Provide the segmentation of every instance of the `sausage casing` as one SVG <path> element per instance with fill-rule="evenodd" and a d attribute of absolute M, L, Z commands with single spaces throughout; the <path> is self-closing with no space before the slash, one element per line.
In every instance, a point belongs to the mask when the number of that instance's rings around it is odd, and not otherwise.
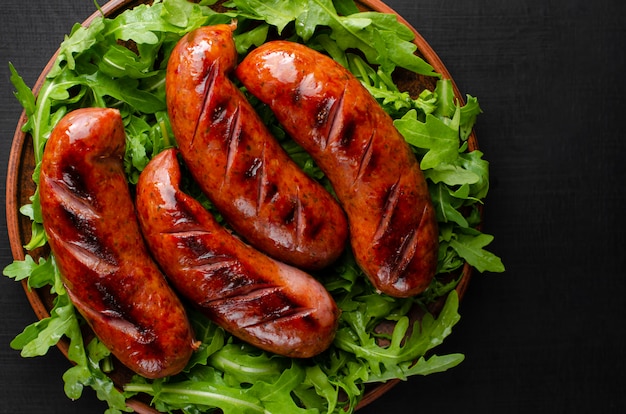
<path fill-rule="evenodd" d="M 86 108 L 70 112 L 58 123 L 47 142 L 43 155 L 39 186 L 44 227 L 53 253 L 69 297 L 99 338 L 122 363 L 135 372 L 147 378 L 157 378 L 175 374 L 182 370 L 191 356 L 195 345 L 191 328 L 183 306 L 148 253 L 142 237 L 124 171 L 123 158 L 125 147 L 125 135 L 120 112 L 114 109 Z"/>
<path fill-rule="evenodd" d="M 392 120 L 369 93 L 349 71 L 328 57 L 305 46 L 287 41 L 272 41 L 252 51 L 238 66 L 235 73 L 250 93 L 269 106 L 285 129 L 313 158 L 329 179 L 348 217 L 351 243 L 357 262 L 378 290 L 393 296 L 406 297 L 423 292 L 429 285 L 436 271 L 438 250 L 438 234 L 436 218 L 426 183 L 415 156 L 406 142 L 394 126 Z"/>
<path fill-rule="evenodd" d="M 167 66 L 166 89 L 168 113 L 180 152 L 192 175 L 203 191 L 234 230 L 255 247 L 277 259 L 304 269 L 320 269 L 334 262 L 344 249 L 347 236 L 347 219 L 337 201 L 319 184 L 304 173 L 290 158 L 271 134 L 245 97 L 228 76 L 235 66 L 237 57 L 232 34 L 233 27 L 226 25 L 201 27 L 183 37 L 172 52 Z"/>
<path fill-rule="evenodd" d="M 272 259 L 246 244 L 223 228 L 200 203 L 180 189 L 181 173 L 175 150 L 170 148 L 154 157 L 141 174 L 137 186 L 137 208 L 140 224 L 150 249 L 175 288 L 203 313 L 232 334 L 264 350 L 291 357 L 303 358 L 315 355 L 326 349 L 334 338 L 339 312 L 334 300 L 319 282 L 303 271 Z"/>

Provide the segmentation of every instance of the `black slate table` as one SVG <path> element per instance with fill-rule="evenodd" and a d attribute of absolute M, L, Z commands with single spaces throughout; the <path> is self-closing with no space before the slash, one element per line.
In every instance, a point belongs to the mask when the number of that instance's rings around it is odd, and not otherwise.
<path fill-rule="evenodd" d="M 460 366 L 445 373 L 409 379 L 360 412 L 364 414 L 385 412 L 582 413 L 625 412 L 626 344 L 624 338 L 626 311 L 626 221 L 626 139 L 624 135 L 626 9 L 622 0 L 474 0 L 462 1 L 428 0 L 388 0 L 388 4 L 415 26 L 441 57 L 463 93 L 477 96 L 484 111 L 476 126 L 480 147 L 491 164 L 491 191 L 486 201 L 484 231 L 496 236 L 490 249 L 502 257 L 508 270 L 503 274 L 475 274 L 460 308 L 462 319 L 440 352 L 463 352 L 467 358 Z M 31 86 L 47 61 L 74 23 L 82 21 L 96 10 L 92 0 L 2 0 L 0 7 L 0 186 L 4 206 L 6 167 L 11 140 L 21 111 L 9 81 L 9 60 Z M 89 389 L 74 403 L 64 395 L 61 376 L 69 364 L 55 348 L 47 356 L 26 360 L 8 346 L 11 339 L 35 318 L 20 285 L 2 276 L 0 286 L 0 413 L 100 413 L 106 408 Z M 12 261 L 6 231 L 4 209 L 0 209 L 0 266 L 5 266 Z"/>

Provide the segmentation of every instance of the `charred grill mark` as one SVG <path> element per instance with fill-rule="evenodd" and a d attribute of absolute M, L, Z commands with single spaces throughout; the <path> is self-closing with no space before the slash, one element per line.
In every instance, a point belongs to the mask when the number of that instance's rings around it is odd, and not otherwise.
<path fill-rule="evenodd" d="M 94 223 L 103 217 L 95 210 L 92 203 L 93 199 L 88 195 L 82 194 L 74 191 L 73 188 L 67 186 L 65 181 L 58 181 L 53 179 L 45 178 L 48 182 L 47 184 L 51 186 L 51 191 L 57 195 L 56 198 L 63 201 L 58 203 L 62 208 L 73 215 L 82 217 L 82 220 L 87 220 Z"/>
<path fill-rule="evenodd" d="M 331 97 L 326 97 L 317 105 L 315 119 L 314 117 L 315 123 L 315 127 L 319 128 L 327 124 L 329 115 L 334 104 L 336 100 Z"/>
<path fill-rule="evenodd" d="M 354 181 L 353 186 L 359 182 L 360 182 L 368 168 L 372 160 L 373 152 L 373 145 L 372 145 L 374 137 L 377 131 L 375 127 L 371 134 L 364 151 L 363 152 L 359 164 L 356 176 Z"/>
<path fill-rule="evenodd" d="M 119 269 L 119 265 L 115 257 L 103 248 L 102 244 L 95 239 L 88 239 L 86 244 L 84 237 L 77 241 L 70 241 L 65 239 L 53 229 L 48 229 L 49 237 L 54 240 L 61 250 L 66 251 L 80 263 L 89 270 L 101 274 L 113 274 Z"/>
<path fill-rule="evenodd" d="M 374 242 L 377 243 L 382 239 L 384 235 L 391 231 L 391 222 L 400 198 L 399 189 L 399 179 L 389 188 L 385 196 L 382 209 L 381 219 L 374 235 Z"/>
<path fill-rule="evenodd" d="M 208 231 L 199 228 L 183 231 L 176 231 L 165 233 L 177 239 L 181 248 L 187 251 L 185 264 L 181 267 L 183 271 L 197 271 L 203 274 L 204 279 L 210 284 L 211 289 L 201 306 L 207 308 L 219 306 L 220 301 L 251 295 L 255 292 L 275 288 L 275 286 L 260 279 L 256 279 L 248 276 L 244 265 L 235 257 L 228 255 L 216 253 L 208 246 L 202 242 L 202 237 L 213 234 Z"/>
<path fill-rule="evenodd" d="M 257 177 L 257 174 L 260 170 L 262 173 L 262 168 L 263 164 L 262 160 L 259 158 L 255 158 L 252 162 L 250 166 L 243 175 L 248 179 L 252 178 Z"/>
<path fill-rule="evenodd" d="M 345 101 L 345 97 L 347 89 L 347 83 L 346 83 L 339 98 L 335 102 L 330 111 L 328 118 L 330 126 L 325 140 L 322 144 L 322 149 L 325 149 L 329 143 L 342 138 L 340 134 L 344 133 L 345 126 L 344 123 L 343 108 Z"/>
<path fill-rule="evenodd" d="M 103 310 L 94 308 L 93 303 L 84 300 L 69 289 L 68 293 L 73 303 L 85 313 L 86 313 L 89 319 L 95 320 L 99 320 L 104 317 L 108 319 L 106 322 L 112 329 L 126 336 L 129 336 L 140 343 L 145 345 L 154 343 L 157 338 L 154 331 L 141 325 L 130 319 L 129 313 L 122 311 L 119 306 L 119 302 L 111 302 L 108 298 L 110 294 L 103 291 L 102 285 L 97 285 L 96 289 L 101 296 L 101 302 L 106 308 Z"/>
<path fill-rule="evenodd" d="M 285 224 L 289 224 L 295 221 L 296 220 L 297 212 L 297 204 L 291 203 L 290 204 L 290 209 L 286 211 L 286 212 L 283 216 L 283 221 Z"/>
<path fill-rule="evenodd" d="M 307 237 L 310 239 L 316 239 L 320 232 L 323 230 L 324 226 L 324 222 L 321 220 L 310 221 L 308 228 L 306 229 L 307 231 Z"/>
<path fill-rule="evenodd" d="M 232 173 L 232 167 L 238 155 L 238 149 L 241 137 L 242 130 L 241 125 L 240 108 L 238 105 L 230 118 L 226 133 L 227 134 L 226 141 L 228 146 L 225 176 L 230 176 Z"/>
<path fill-rule="evenodd" d="M 71 194 L 73 198 L 77 197 L 82 199 L 91 201 L 93 195 L 88 191 L 87 187 L 82 178 L 82 176 L 77 170 L 74 164 L 69 163 L 62 166 L 61 169 L 61 180 L 67 188 L 67 194 L 70 195 Z"/>
<path fill-rule="evenodd" d="M 235 257 L 210 252 L 207 247 L 199 243 L 192 246 L 193 242 L 189 242 L 196 237 L 192 235 L 181 235 L 194 254 L 186 255 L 186 264 L 180 269 L 185 272 L 197 272 L 201 274 L 203 282 L 207 287 L 197 287 L 207 292 L 201 304 L 204 307 L 212 307 L 216 301 L 238 296 L 252 290 L 258 289 L 261 284 L 245 275 L 241 263 Z"/>
<path fill-rule="evenodd" d="M 112 266 L 117 266 L 117 259 L 111 252 L 102 242 L 98 233 L 97 224 L 102 218 L 94 208 L 89 197 L 86 192 L 75 192 L 73 186 L 68 186 L 66 181 L 49 180 L 49 184 L 60 202 L 58 206 L 64 219 L 70 223 L 76 237 L 74 240 L 64 240 L 64 237 L 57 235 L 57 242 L 64 244 L 66 248 L 82 258 L 80 260 L 87 264 L 91 264 L 104 262 Z"/>
<path fill-rule="evenodd" d="M 408 234 L 405 237 L 392 263 L 389 282 L 395 284 L 405 272 L 406 269 L 414 257 L 417 250 L 417 228 L 412 228 Z"/>
<path fill-rule="evenodd" d="M 395 236 L 402 239 L 400 244 L 396 251 L 391 254 L 386 267 L 388 272 L 388 283 L 395 284 L 401 277 L 405 277 L 404 274 L 412 261 L 413 261 L 418 250 L 418 242 L 419 230 L 426 220 L 428 206 L 424 206 L 418 224 L 409 228 L 393 229 L 390 222 L 398 203 L 400 192 L 397 188 L 397 182 L 389 191 L 381 224 L 377 230 L 376 237 L 376 243 L 386 234 L 393 236 L 392 232 L 396 232 Z"/>
<path fill-rule="evenodd" d="M 202 230 L 188 229 L 184 231 L 178 231 L 167 233 L 170 236 L 177 240 L 180 247 L 192 253 L 190 256 L 199 259 L 194 261 L 193 267 L 197 267 L 206 262 L 207 261 L 202 259 L 207 256 L 207 248 L 201 241 L 201 237 L 209 235 L 212 233 Z"/>
<path fill-rule="evenodd" d="M 248 314 L 253 313 L 257 314 L 264 313 L 265 309 L 260 310 L 259 303 L 267 302 L 268 300 L 272 300 L 272 296 L 276 295 L 281 288 L 275 285 L 260 283 L 251 283 L 245 284 L 243 283 L 238 286 L 230 286 L 228 289 L 224 289 L 213 297 L 209 297 L 205 302 L 201 304 L 203 307 L 216 310 L 227 313 L 232 310 L 241 314 Z M 242 278 L 242 281 L 250 282 L 250 279 Z M 243 323 L 243 320 L 239 320 L 238 323 Z"/>
<path fill-rule="evenodd" d="M 99 242 L 94 221 L 81 213 L 80 210 L 77 211 L 72 208 L 70 208 L 65 204 L 61 204 L 60 207 L 62 209 L 66 219 L 70 222 L 78 237 L 78 241 L 81 245 L 86 247 L 89 251 L 93 252 L 94 257 L 104 260 L 110 259 L 110 253 L 106 252 L 105 247 Z"/>
<path fill-rule="evenodd" d="M 205 293 L 201 305 L 204 307 L 215 307 L 219 301 L 231 298 L 236 298 L 249 292 L 265 288 L 266 284 L 257 280 L 251 279 L 246 275 L 241 263 L 235 258 L 228 256 L 216 255 L 218 256 L 209 257 L 202 259 L 185 270 L 194 270 L 202 273 L 203 283 L 207 285 L 201 288 Z"/>
<path fill-rule="evenodd" d="M 266 153 L 266 143 L 264 140 L 258 171 L 259 169 L 259 173 L 257 176 L 257 214 L 260 212 L 261 206 L 267 202 L 268 193 L 273 191 L 272 197 L 278 190 L 274 184 L 273 187 L 267 183 L 268 180 L 266 166 L 267 166 Z"/>
<path fill-rule="evenodd" d="M 277 286 L 267 286 L 253 289 L 247 292 L 243 292 L 239 295 L 221 299 L 212 303 L 213 306 L 218 306 L 224 311 L 231 311 L 239 314 L 239 321 L 242 329 L 254 329 L 258 327 L 266 331 L 268 325 L 275 325 L 283 322 L 297 319 L 304 320 L 308 322 L 312 321 L 311 315 L 315 310 L 310 308 L 305 308 L 291 300 L 282 290 L 282 288 Z"/>
<path fill-rule="evenodd" d="M 282 309 L 280 312 L 269 312 L 263 315 L 259 322 L 244 326 L 245 329 L 250 329 L 270 323 L 275 325 L 280 323 L 298 319 L 307 322 L 307 325 L 314 326 L 313 321 L 314 320 L 311 315 L 314 313 L 314 309 L 308 308 L 291 308 Z"/>
<path fill-rule="evenodd" d="M 354 120 L 351 119 L 345 123 L 343 129 L 342 133 L 338 137 L 338 143 L 341 148 L 346 149 L 350 146 L 353 141 L 355 131 L 356 127 Z"/>
<path fill-rule="evenodd" d="M 210 102 L 210 97 L 213 92 L 218 74 L 219 66 L 216 62 L 212 63 L 201 82 L 204 87 L 201 109 L 195 122 L 194 131 L 193 136 L 190 143 L 190 147 L 193 147 L 196 137 L 199 133 L 198 129 L 204 116 L 208 110 L 208 106 Z M 218 110 L 217 114 L 214 110 L 211 119 L 215 119 L 216 117 L 223 116 Z M 219 106 L 214 109 L 219 110 Z"/>
<path fill-rule="evenodd" d="M 217 123 L 222 122 L 225 117 L 227 112 L 226 107 L 225 105 L 219 104 L 217 105 L 216 105 L 212 112 L 211 121 L 213 124 Z"/>
<path fill-rule="evenodd" d="M 266 203 L 271 201 L 278 193 L 278 188 L 276 184 L 274 183 L 268 182 L 264 184 L 264 195 L 262 199 Z"/>
<path fill-rule="evenodd" d="M 102 313 L 110 317 L 117 318 L 125 318 L 125 310 L 117 299 L 115 294 L 110 292 L 106 286 L 99 282 L 94 284 L 94 285 L 99 294 L 103 304 L 107 308 Z"/>

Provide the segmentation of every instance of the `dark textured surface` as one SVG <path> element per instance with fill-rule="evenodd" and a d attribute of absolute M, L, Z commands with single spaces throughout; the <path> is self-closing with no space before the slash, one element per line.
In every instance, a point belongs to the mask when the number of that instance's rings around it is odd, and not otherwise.
<path fill-rule="evenodd" d="M 415 26 L 440 56 L 463 92 L 479 97 L 483 111 L 476 128 L 481 149 L 491 164 L 492 188 L 486 204 L 484 231 L 496 237 L 490 249 L 502 257 L 508 270 L 503 275 L 475 274 L 461 307 L 462 320 L 439 352 L 463 352 L 467 360 L 449 372 L 403 382 L 360 413 L 364 414 L 386 412 L 518 412 L 623 412 L 626 408 L 625 386 L 626 344 L 624 337 L 626 270 L 626 227 L 621 216 L 626 210 L 623 116 L 626 27 L 623 22 L 625 3 L 617 0 L 584 1 L 580 0 L 476 0 L 461 2 L 442 0 L 388 0 L 388 4 Z M 12 94 L 7 63 L 12 62 L 30 86 L 74 22 L 82 21 L 96 9 L 91 0 L 3 0 L 0 9 L 0 126 L 2 206 L 4 202 L 6 164 L 12 137 L 21 109 Z M 35 318 L 20 285 L 0 277 L 0 413 L 100 413 L 106 408 L 89 389 L 76 403 L 65 398 L 61 376 L 69 364 L 55 348 L 45 357 L 25 360 L 9 347 L 10 340 Z M 0 264 L 3 268 L 11 260 L 3 208 L 0 219 Z"/>

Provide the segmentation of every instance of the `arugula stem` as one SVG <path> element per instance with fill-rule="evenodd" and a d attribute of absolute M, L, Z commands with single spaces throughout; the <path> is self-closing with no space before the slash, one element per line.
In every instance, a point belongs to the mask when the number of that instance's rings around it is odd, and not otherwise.
<path fill-rule="evenodd" d="M 162 134 L 165 149 L 166 148 L 170 148 L 168 147 L 173 146 L 166 126 L 165 121 L 160 121 L 159 124 Z"/>
<path fill-rule="evenodd" d="M 160 399 L 164 401 L 168 399 L 168 393 L 172 399 L 176 396 L 196 397 L 196 401 L 200 400 L 207 401 L 206 405 L 212 405 L 210 401 L 218 401 L 241 407 L 250 410 L 245 412 L 256 412 L 264 414 L 268 412 L 263 407 L 258 404 L 224 395 L 224 394 L 217 391 L 199 390 L 182 386 L 177 386 L 163 385 L 159 387 L 158 395 Z M 128 384 L 124 386 L 124 391 L 129 392 L 140 392 L 152 395 L 156 392 L 151 384 Z"/>
<path fill-rule="evenodd" d="M 50 81 L 46 81 L 39 92 L 37 99 L 37 108 L 34 119 L 33 133 L 32 135 L 34 151 L 35 165 L 39 165 L 43 156 L 43 146 L 44 140 L 42 129 L 43 119 L 50 117 L 49 113 L 47 115 L 44 113 L 47 107 L 49 112 L 49 97 L 53 89 L 54 82 Z"/>

